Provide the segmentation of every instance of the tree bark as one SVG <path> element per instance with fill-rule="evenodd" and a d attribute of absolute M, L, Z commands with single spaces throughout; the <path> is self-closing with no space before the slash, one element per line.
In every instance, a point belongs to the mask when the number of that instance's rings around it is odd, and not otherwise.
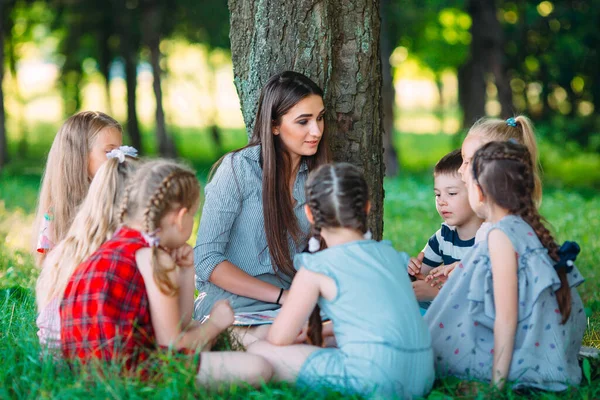
<path fill-rule="evenodd" d="M 155 114 L 156 124 L 156 132 L 159 154 L 164 157 L 169 157 L 173 158 L 177 155 L 174 143 L 167 133 L 165 118 L 162 100 L 161 73 L 160 60 L 161 56 L 160 51 L 160 21 L 161 11 L 155 1 L 149 1 L 144 10 L 143 15 L 146 43 L 150 51 L 150 63 L 152 67 L 153 75 L 153 89 L 156 101 L 156 110 Z"/>
<path fill-rule="evenodd" d="M 382 83 L 379 42 L 380 33 L 379 0 L 283 0 L 275 1 L 253 0 L 228 0 L 231 16 L 231 45 L 236 87 L 240 98 L 242 111 L 248 132 L 252 131 L 259 93 L 262 87 L 271 75 L 286 70 L 292 70 L 304 73 L 325 90 L 326 124 L 332 153 L 335 160 L 349 162 L 362 167 L 371 190 L 372 209 L 369 224 L 375 238 L 381 239 L 383 229 L 383 177 L 384 173 L 381 87 Z"/>
<path fill-rule="evenodd" d="M 387 13 L 381 11 L 381 34 L 380 41 L 382 73 L 382 95 L 383 117 L 383 142 L 384 152 L 385 172 L 386 176 L 393 177 L 397 175 L 399 171 L 399 165 L 398 154 L 395 147 L 394 140 L 394 118 L 395 90 L 393 80 L 393 71 L 390 62 L 390 57 L 394 49 L 394 45 L 390 40 L 388 23 L 389 24 Z M 381 0 L 380 10 L 386 9 L 385 5 L 390 0 Z"/>
<path fill-rule="evenodd" d="M 4 167 L 8 160 L 7 142 L 6 131 L 5 114 L 3 90 L 2 86 L 4 74 L 4 54 L 5 32 L 5 19 L 6 17 L 4 13 L 7 7 L 0 3 L 0 170 Z"/>

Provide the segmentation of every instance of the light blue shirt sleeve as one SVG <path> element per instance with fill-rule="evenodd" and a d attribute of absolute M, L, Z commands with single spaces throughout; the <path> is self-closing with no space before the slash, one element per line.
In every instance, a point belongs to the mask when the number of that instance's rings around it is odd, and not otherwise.
<path fill-rule="evenodd" d="M 226 260 L 225 253 L 230 240 L 231 230 L 234 223 L 241 210 L 244 197 L 244 168 L 241 164 L 243 156 L 233 153 L 226 156 L 221 163 L 212 179 L 205 187 L 205 199 L 197 237 L 196 245 L 194 249 L 195 269 L 196 276 L 201 280 L 206 282 L 217 265 Z"/>

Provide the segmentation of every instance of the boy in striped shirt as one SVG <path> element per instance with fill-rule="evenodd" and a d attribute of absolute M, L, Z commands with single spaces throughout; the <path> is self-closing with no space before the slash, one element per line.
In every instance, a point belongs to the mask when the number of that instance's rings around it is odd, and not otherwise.
<path fill-rule="evenodd" d="M 434 169 L 434 190 L 436 202 L 436 209 L 444 221 L 438 231 L 432 236 L 419 256 L 411 258 L 408 267 L 408 273 L 417 279 L 413 283 L 413 288 L 422 308 L 426 310 L 439 291 L 439 287 L 434 287 L 424 279 L 430 273 L 432 269 L 442 265 L 446 266 L 460 261 L 475 243 L 475 235 L 483 221 L 474 213 L 469 204 L 466 185 L 462 180 L 458 171 L 463 162 L 460 150 L 455 150 L 444 156 L 436 165 Z"/>

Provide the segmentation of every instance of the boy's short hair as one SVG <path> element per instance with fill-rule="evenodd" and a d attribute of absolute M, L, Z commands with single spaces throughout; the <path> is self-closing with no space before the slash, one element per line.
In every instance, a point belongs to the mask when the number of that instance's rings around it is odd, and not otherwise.
<path fill-rule="evenodd" d="M 443 174 L 448 174 L 450 175 L 457 174 L 459 169 L 462 165 L 463 161 L 460 148 L 453 151 L 447 154 L 438 161 L 434 168 L 434 175 Z"/>

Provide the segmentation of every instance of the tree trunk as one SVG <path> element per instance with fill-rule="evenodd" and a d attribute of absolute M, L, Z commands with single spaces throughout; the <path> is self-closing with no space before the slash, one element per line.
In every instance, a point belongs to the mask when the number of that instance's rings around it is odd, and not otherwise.
<path fill-rule="evenodd" d="M 156 101 L 156 132 L 159 154 L 164 157 L 168 157 L 172 158 L 176 157 L 176 151 L 175 146 L 171 138 L 167 134 L 165 118 L 162 100 L 161 74 L 160 59 L 160 19 L 161 13 L 156 2 L 152 1 L 148 5 L 144 10 L 143 14 L 146 42 L 150 51 L 150 63 L 152 67 L 153 75 L 153 89 Z"/>
<path fill-rule="evenodd" d="M 372 209 L 369 224 L 375 238 L 381 239 L 383 230 L 383 178 L 384 172 L 381 85 L 382 85 L 379 45 L 380 26 L 379 13 L 379 0 L 287 0 L 275 1 L 245 0 L 229 0 L 231 15 L 231 45 L 236 87 L 240 98 L 242 111 L 248 132 L 252 131 L 260 89 L 272 74 L 287 70 L 302 71 L 325 90 L 326 124 L 333 156 L 336 161 L 346 161 L 362 167 L 371 190 Z"/>
<path fill-rule="evenodd" d="M 397 175 L 399 171 L 399 162 L 397 153 L 394 142 L 394 116 L 395 90 L 393 80 L 393 73 L 390 61 L 390 57 L 395 46 L 390 42 L 388 23 L 389 23 L 387 13 L 381 11 L 381 34 L 380 41 L 382 74 L 382 94 L 383 116 L 383 142 L 384 152 L 385 172 L 386 176 L 393 177 Z M 386 9 L 384 2 L 389 4 L 389 0 L 382 0 L 380 10 Z"/>
<path fill-rule="evenodd" d="M 139 40 L 134 40 L 139 37 L 134 34 L 133 19 L 130 10 L 123 9 L 121 18 L 120 37 L 121 54 L 124 61 L 125 76 L 127 93 L 127 132 L 131 141 L 132 146 L 138 150 L 139 154 L 143 154 L 142 144 L 137 113 L 137 98 L 136 94 L 137 86 L 137 68 L 138 60 Z"/>
<path fill-rule="evenodd" d="M 4 52 L 5 34 L 4 36 L 5 28 L 5 17 L 4 13 L 7 7 L 0 3 L 0 170 L 4 167 L 8 160 L 7 142 L 6 131 L 5 114 L 3 90 L 2 86 L 4 74 Z"/>
<path fill-rule="evenodd" d="M 472 58 L 458 70 L 458 78 L 459 100 L 463 113 L 463 127 L 467 129 L 476 121 L 485 115 L 485 105 L 486 95 L 485 74 L 484 67 L 481 61 Z"/>
<path fill-rule="evenodd" d="M 464 113 L 463 124 L 467 128 L 474 122 L 485 115 L 486 91 L 486 74 L 491 73 L 494 77 L 498 92 L 498 99 L 502 108 L 502 115 L 508 116 L 513 112 L 512 99 L 512 92 L 506 74 L 506 68 L 504 64 L 504 37 L 502 28 L 496 16 L 497 8 L 495 0 L 467 0 L 467 11 L 471 17 L 472 23 L 470 31 L 472 39 L 470 47 L 470 56 L 466 63 L 460 69 L 458 74 L 459 78 L 459 98 Z"/>
<path fill-rule="evenodd" d="M 99 35 L 98 45 L 100 46 L 99 53 L 99 67 L 101 75 L 104 77 L 104 85 L 106 100 L 106 109 L 108 114 L 111 115 L 113 114 L 112 110 L 112 106 L 110 90 L 110 77 L 111 53 L 109 46 L 110 33 L 104 24 Z"/>
<path fill-rule="evenodd" d="M 481 17 L 483 21 L 484 26 L 487 26 L 487 51 L 488 71 L 492 73 L 497 90 L 497 94 L 498 100 L 501 106 L 501 117 L 506 118 L 513 116 L 514 108 L 512 102 L 512 91 L 508 77 L 505 59 L 505 45 L 504 32 L 500 23 L 497 17 L 497 1 L 493 0 L 480 0 L 480 3 L 483 8 Z"/>

